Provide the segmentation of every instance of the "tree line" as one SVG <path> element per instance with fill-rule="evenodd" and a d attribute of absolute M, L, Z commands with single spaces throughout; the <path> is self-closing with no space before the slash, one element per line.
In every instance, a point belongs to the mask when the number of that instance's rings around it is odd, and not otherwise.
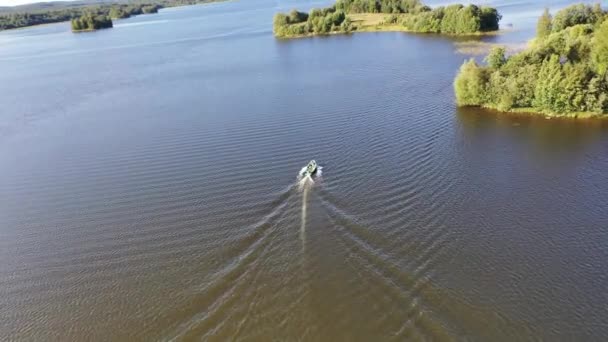
<path fill-rule="evenodd" d="M 464 106 L 481 106 L 506 111 L 527 111 L 559 116 L 596 115 L 608 114 L 608 13 L 602 10 L 600 5 L 591 5 L 577 4 L 564 9 L 552 16 L 547 9 L 539 19 L 537 26 L 537 36 L 529 48 L 517 54 L 507 56 L 503 47 L 495 47 L 485 59 L 485 65 L 480 65 L 472 59 L 464 63 L 454 82 L 457 104 Z"/>
<path fill-rule="evenodd" d="M 481 32 L 495 31 L 499 29 L 499 22 L 502 17 L 495 8 L 483 6 L 471 5 L 466 6 L 459 4 L 442 6 L 432 9 L 428 9 L 423 7 L 421 11 L 412 15 L 404 15 L 392 20 L 398 21 L 409 30 L 416 32 L 427 33 L 462 34 L 471 34 Z"/>
<path fill-rule="evenodd" d="M 0 12 L 0 30 L 12 29 L 42 24 L 61 22 L 83 17 L 87 16 L 88 21 L 89 15 L 93 17 L 108 17 L 116 19 L 129 17 L 135 15 L 150 13 L 156 13 L 160 8 L 211 2 L 220 0 L 148 0 L 147 2 L 131 1 L 124 1 L 113 3 L 99 3 L 84 5 L 81 3 L 46 3 L 43 7 L 36 4 L 5 9 L 4 12 Z"/>
<path fill-rule="evenodd" d="M 430 7 L 426 6 L 419 0 L 338 0 L 335 5 L 335 9 L 344 11 L 346 13 L 385 13 L 389 14 L 394 13 L 413 13 L 413 14 L 426 11 L 430 11 Z"/>
<path fill-rule="evenodd" d="M 71 25 L 72 31 L 87 31 L 113 27 L 112 19 L 118 19 L 127 18 L 133 15 L 157 13 L 160 6 L 155 4 L 149 5 L 147 4 L 131 5 L 120 4 L 112 6 L 106 14 L 106 11 L 97 11 L 101 13 L 93 14 L 92 12 L 88 12 L 81 16 L 71 20 Z"/>
<path fill-rule="evenodd" d="M 293 10 L 288 14 L 279 13 L 274 16 L 273 25 L 274 34 L 279 37 L 296 36 L 311 34 L 327 34 L 333 32 L 350 32 L 352 29 L 352 24 L 343 10 L 336 10 L 335 7 L 320 9 L 312 9 L 310 13 L 300 12 Z"/>
<path fill-rule="evenodd" d="M 112 19 L 118 19 L 127 18 L 134 15 L 157 13 L 160 6 L 155 4 L 150 5 L 146 4 L 134 5 L 128 5 L 121 4 L 112 6 L 106 14 L 105 11 L 100 11 L 96 14 L 88 12 L 81 16 L 71 20 L 71 27 L 73 32 L 82 31 L 87 31 L 113 27 Z"/>
<path fill-rule="evenodd" d="M 454 5 L 437 7 L 433 9 L 425 5 L 419 0 L 338 0 L 333 6 L 320 10 L 315 8 L 309 13 L 294 11 L 288 14 L 279 13 L 275 15 L 273 23 L 273 30 L 276 36 L 281 37 L 297 36 L 315 34 L 325 34 L 333 32 L 350 32 L 356 28 L 346 14 L 357 13 L 383 13 L 388 14 L 383 24 L 399 24 L 407 31 L 428 33 L 467 34 L 498 30 L 501 16 L 495 8 L 472 5 Z"/>
<path fill-rule="evenodd" d="M 143 14 L 157 13 L 161 6 L 157 4 L 152 4 L 130 5 L 121 4 L 119 5 L 115 5 L 111 7 L 108 13 L 108 16 L 113 19 L 120 19 L 127 18 L 131 16 Z"/>

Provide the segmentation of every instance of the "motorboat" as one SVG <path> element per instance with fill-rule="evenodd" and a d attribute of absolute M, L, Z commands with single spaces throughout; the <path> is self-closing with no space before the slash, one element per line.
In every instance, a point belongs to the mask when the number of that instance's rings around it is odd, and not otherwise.
<path fill-rule="evenodd" d="M 317 164 L 315 160 L 311 160 L 307 165 L 303 172 L 302 176 L 310 176 L 314 175 L 317 171 Z"/>

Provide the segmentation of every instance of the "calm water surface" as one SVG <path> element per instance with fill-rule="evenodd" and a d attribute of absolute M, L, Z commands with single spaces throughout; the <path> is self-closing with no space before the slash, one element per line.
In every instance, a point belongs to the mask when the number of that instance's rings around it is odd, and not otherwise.
<path fill-rule="evenodd" d="M 302 9 L 325 6 L 327 2 L 250 0 L 164 10 L 158 14 L 117 21 L 115 29 L 72 35 L 66 23 L 0 33 L 0 340 L 206 340 L 301 341 L 456 340 L 501 341 L 532 340 L 606 340 L 608 329 L 608 124 L 596 121 L 567 121 L 511 116 L 455 107 L 452 86 L 453 77 L 465 58 L 448 38 L 398 33 L 372 33 L 288 41 L 274 40 L 270 25 L 273 13 L 296 6 Z M 532 37 L 536 17 L 547 3 L 560 8 L 568 1 L 496 1 L 486 1 L 499 7 L 513 31 L 489 40 L 520 44 Z M 297 172 L 313 157 L 323 166 L 322 176 L 300 189 Z"/>

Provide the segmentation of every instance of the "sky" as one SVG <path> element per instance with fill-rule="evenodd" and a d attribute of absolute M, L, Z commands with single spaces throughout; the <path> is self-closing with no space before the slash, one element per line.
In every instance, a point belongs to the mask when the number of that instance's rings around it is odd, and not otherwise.
<path fill-rule="evenodd" d="M 0 0 L 0 6 L 12 6 L 24 4 L 29 3 L 41 2 L 48 1 L 54 1 L 52 0 Z M 67 0 L 59 0 L 62 1 L 69 1 Z"/>

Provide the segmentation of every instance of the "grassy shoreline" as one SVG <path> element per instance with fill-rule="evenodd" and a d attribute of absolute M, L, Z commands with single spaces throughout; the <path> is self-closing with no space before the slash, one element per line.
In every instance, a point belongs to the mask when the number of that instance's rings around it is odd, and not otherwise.
<path fill-rule="evenodd" d="M 355 31 L 364 32 L 395 32 L 418 33 L 428 33 L 411 29 L 399 23 L 386 23 L 386 19 L 392 15 L 383 13 L 353 13 L 346 16 L 352 21 Z M 430 34 L 434 34 L 446 36 L 466 37 L 467 36 L 490 36 L 500 34 L 500 30 L 492 31 L 456 34 L 454 33 L 439 33 L 427 32 Z M 397 15 L 397 18 L 408 16 L 408 14 Z"/>
<path fill-rule="evenodd" d="M 513 108 L 507 111 L 501 110 L 496 107 L 488 105 L 484 105 L 480 106 L 459 106 L 465 108 L 480 108 L 502 115 L 516 115 L 521 116 L 542 117 L 546 119 L 555 119 L 578 120 L 585 120 L 589 119 L 598 120 L 608 120 L 608 115 L 606 114 L 589 112 L 556 113 L 551 112 L 541 111 L 531 107 L 521 108 Z"/>

